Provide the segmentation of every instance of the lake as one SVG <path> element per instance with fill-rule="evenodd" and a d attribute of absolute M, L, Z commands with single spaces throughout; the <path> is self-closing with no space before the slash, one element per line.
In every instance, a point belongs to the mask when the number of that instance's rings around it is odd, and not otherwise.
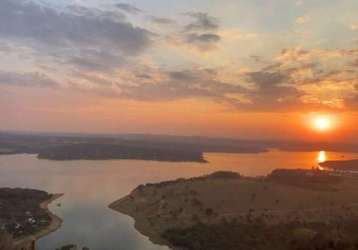
<path fill-rule="evenodd" d="M 228 154 L 216 153 L 204 154 L 209 163 L 175 163 L 129 160 L 90 161 L 56 161 L 40 160 L 34 155 L 0 155 L 0 187 L 16 187 L 40 189 L 53 193 L 65 193 L 63 197 L 50 206 L 51 211 L 63 219 L 63 225 L 59 230 L 43 238 L 37 242 L 37 250 L 53 250 L 67 244 L 76 244 L 81 247 L 86 246 L 93 250 L 167 250 L 167 247 L 155 245 L 135 230 L 133 220 L 129 217 L 111 210 L 107 207 L 110 203 L 127 194 L 138 185 L 150 182 L 157 182 L 184 177 L 198 176 L 220 170 L 228 170 L 235 171 L 247 176 L 255 176 L 266 175 L 276 168 L 311 168 L 317 166 L 320 160 L 358 159 L 358 153 L 304 152 L 284 152 L 275 150 L 266 153 L 254 154 Z M 61 206 L 56 205 L 61 202 Z"/>

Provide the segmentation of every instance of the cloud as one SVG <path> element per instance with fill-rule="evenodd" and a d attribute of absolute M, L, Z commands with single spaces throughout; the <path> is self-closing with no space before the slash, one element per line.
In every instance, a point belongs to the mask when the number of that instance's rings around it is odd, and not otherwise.
<path fill-rule="evenodd" d="M 208 13 L 198 12 L 187 12 L 189 13 L 185 13 L 185 14 L 195 20 L 192 21 L 192 22 L 185 26 L 185 30 L 188 31 L 209 31 L 216 30 L 219 28 L 219 24 L 218 20 L 214 17 L 210 16 L 209 15 Z"/>
<path fill-rule="evenodd" d="M 356 87 L 358 84 L 358 73 L 357 68 L 354 68 L 354 62 L 358 57 L 358 51 L 355 49 L 339 49 L 335 50 L 313 49 L 291 48 L 282 51 L 275 59 L 275 63 L 268 66 L 264 69 L 273 72 L 278 72 L 285 75 L 289 86 L 294 87 L 298 92 L 297 100 L 301 108 L 307 107 L 325 109 L 346 110 L 352 109 L 352 101 L 358 93 Z"/>
<path fill-rule="evenodd" d="M 117 55 L 108 51 L 104 51 L 100 50 L 100 51 L 89 49 L 83 49 L 76 55 L 69 56 L 65 63 L 69 63 L 74 66 L 78 69 L 86 71 L 109 72 L 121 65 L 126 63 L 127 61 L 123 56 Z"/>
<path fill-rule="evenodd" d="M 209 50 L 214 49 L 216 45 L 221 39 L 220 35 L 208 33 L 202 34 L 201 34 L 192 33 L 187 35 L 186 40 L 187 43 L 197 47 L 198 49 L 206 51 Z"/>
<path fill-rule="evenodd" d="M 218 47 L 219 42 L 222 40 L 220 36 L 216 34 L 206 33 L 202 34 L 196 33 L 190 33 L 186 34 L 180 33 L 179 34 L 175 34 L 169 35 L 166 39 L 167 43 L 171 46 L 185 49 L 191 51 L 199 52 L 200 54 L 203 52 L 209 52 L 217 49 Z"/>
<path fill-rule="evenodd" d="M 195 97 L 198 98 L 209 98 L 221 102 L 228 102 L 232 99 L 226 97 L 226 95 L 233 94 L 241 94 L 246 91 L 244 87 L 237 85 L 228 84 L 217 79 L 217 73 L 215 70 L 205 69 L 180 70 L 178 71 L 165 71 L 158 69 L 149 68 L 146 70 L 147 74 L 144 78 L 139 74 L 127 72 L 127 76 L 123 71 L 121 74 L 123 78 L 116 84 L 121 90 L 121 96 L 132 99 L 150 101 L 168 101 Z M 240 102 L 240 100 L 235 101 Z"/>
<path fill-rule="evenodd" d="M 44 74 L 38 72 L 26 73 L 8 72 L 4 71 L 0 71 L 0 85 L 22 86 L 25 87 L 35 86 L 44 87 L 52 87 L 59 86 L 59 84 Z"/>
<path fill-rule="evenodd" d="M 157 23 L 155 24 L 167 25 L 174 24 L 177 22 L 174 20 L 169 18 L 161 17 L 151 16 L 150 18 L 152 22 Z"/>
<path fill-rule="evenodd" d="M 0 42 L 0 52 L 2 53 L 6 53 L 4 54 L 12 52 L 13 49 L 12 46 L 7 43 L 4 43 Z"/>
<path fill-rule="evenodd" d="M 215 43 L 221 40 L 219 35 L 207 33 L 203 34 L 198 34 L 192 33 L 194 34 L 189 34 L 187 37 L 187 41 L 191 43 L 197 43 L 195 42 L 202 43 Z"/>
<path fill-rule="evenodd" d="M 301 6 L 304 5 L 304 1 L 300 0 L 296 0 L 298 1 L 295 1 L 295 5 L 297 6 Z"/>
<path fill-rule="evenodd" d="M 264 110 L 266 111 L 274 109 L 275 110 L 287 110 L 297 106 L 299 102 L 299 98 L 303 93 L 296 89 L 295 86 L 290 84 L 290 80 L 288 75 L 284 73 L 278 72 L 273 72 L 262 70 L 263 71 L 250 72 L 246 73 L 246 78 L 247 76 L 249 82 L 254 84 L 255 90 L 250 93 L 251 101 L 250 105 L 246 105 L 244 109 Z"/>
<path fill-rule="evenodd" d="M 170 71 L 172 72 L 168 72 L 168 77 L 169 75 L 170 79 L 177 81 L 192 81 L 196 79 L 198 79 L 197 78 L 194 72 L 190 71 Z"/>
<path fill-rule="evenodd" d="M 206 13 L 198 12 L 189 12 L 184 15 L 191 17 L 192 21 L 182 26 L 180 31 L 178 31 L 167 36 L 167 40 L 171 45 L 176 46 L 181 46 L 185 48 L 198 50 L 200 52 L 205 52 L 216 49 L 217 47 L 216 45 L 221 41 L 221 37 L 218 33 L 219 23 L 217 19 L 211 16 Z"/>
<path fill-rule="evenodd" d="M 272 61 L 261 59 L 262 68 L 254 70 L 247 69 L 243 70 L 236 66 L 209 69 L 197 67 L 178 70 L 169 70 L 148 64 L 138 63 L 129 67 L 125 67 L 120 70 L 115 78 L 107 78 L 100 75 L 85 75 L 87 82 L 92 84 L 91 90 L 105 95 L 151 102 L 164 101 L 173 101 L 188 98 L 203 98 L 226 104 L 238 110 L 253 111 L 269 111 L 284 112 L 298 110 L 302 111 L 323 110 L 346 110 L 358 108 L 358 75 L 357 70 L 352 63 L 358 55 L 358 50 L 324 50 L 296 48 L 283 49 Z"/>
<path fill-rule="evenodd" d="M 114 12 L 78 6 L 68 6 L 60 11 L 34 1 L 16 0 L 0 0 L 0 52 L 4 54 L 17 49 L 17 53 L 12 59 L 18 60 L 18 55 L 29 57 L 33 52 L 28 64 L 15 65 L 20 68 L 15 72 L 0 71 L 0 84 L 22 86 L 42 86 L 51 87 L 64 86 L 77 91 L 92 92 L 100 95 L 148 101 L 169 101 L 187 98 L 204 98 L 227 104 L 241 110 L 270 111 L 281 111 L 323 108 L 341 110 L 358 109 L 358 49 L 323 49 L 299 47 L 287 48 L 274 55 L 265 52 L 257 57 L 251 57 L 251 64 L 244 68 L 241 62 L 234 62 L 239 57 L 213 54 L 221 66 L 209 69 L 201 65 L 207 65 L 212 62 L 197 62 L 188 64 L 188 61 L 171 57 L 169 66 L 155 60 L 169 54 L 155 54 L 165 48 L 159 43 L 156 51 L 145 54 L 146 50 L 152 45 L 156 36 L 149 30 L 133 25 L 120 10 Z M 186 13 L 186 22 L 158 17 L 149 17 L 152 22 L 166 26 L 156 26 L 160 37 L 167 37 L 174 45 L 206 55 L 210 51 L 221 52 L 225 41 L 232 39 L 234 48 L 238 39 L 247 39 L 249 44 L 252 38 L 258 39 L 256 33 L 247 33 L 221 28 L 218 20 L 207 13 Z M 117 7 L 128 13 L 138 12 L 142 11 L 127 4 L 118 4 Z M 45 72 L 39 65 L 45 65 L 57 72 Z M 301 25 L 308 20 L 302 17 L 297 20 Z M 173 65 L 181 67 L 173 71 Z M 253 58 L 259 63 L 252 63 Z"/>
<path fill-rule="evenodd" d="M 31 47 L 37 54 L 37 61 L 42 56 L 46 57 L 53 56 L 53 62 L 61 62 L 62 66 L 74 64 L 74 66 L 80 65 L 95 69 L 97 64 L 99 66 L 97 70 L 102 70 L 106 67 L 110 69 L 114 68 L 118 65 L 114 61 L 122 62 L 124 58 L 132 57 L 138 55 L 151 45 L 153 34 L 147 30 L 133 25 L 120 16 L 109 15 L 107 11 L 103 11 L 96 9 L 90 9 L 83 7 L 70 6 L 61 12 L 54 9 L 37 3 L 32 1 L 14 0 L 0 0 L 0 38 L 3 40 L 16 42 L 24 46 Z M 115 60 L 113 57 L 119 57 Z"/>
<path fill-rule="evenodd" d="M 127 54 L 134 54 L 146 47 L 150 41 L 149 36 L 149 32 L 143 29 L 134 27 L 133 25 L 127 22 L 120 22 L 98 16 L 88 16 L 76 15 L 69 12 L 64 13 L 60 13 L 53 9 L 38 5 L 32 2 L 17 0 L 2 0 L 0 3 L 0 34 L 2 38 L 29 39 L 50 46 L 86 46 L 107 45 L 118 49 Z"/>
<path fill-rule="evenodd" d="M 138 14 L 144 11 L 142 11 L 142 10 L 130 4 L 126 3 L 119 3 L 115 5 L 117 6 L 116 7 L 122 10 L 123 11 L 124 11 L 131 14 Z"/>

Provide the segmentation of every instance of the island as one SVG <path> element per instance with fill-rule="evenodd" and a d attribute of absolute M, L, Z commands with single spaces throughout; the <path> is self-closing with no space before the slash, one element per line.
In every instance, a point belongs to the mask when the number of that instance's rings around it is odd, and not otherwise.
<path fill-rule="evenodd" d="M 0 243 L 12 245 L 13 249 L 21 249 L 30 250 L 34 249 L 34 242 L 40 238 L 58 229 L 62 223 L 61 219 L 49 211 L 48 206 L 51 202 L 62 196 L 62 194 L 49 194 L 43 191 L 29 189 L 11 188 L 0 188 Z"/>
<path fill-rule="evenodd" d="M 135 227 L 143 234 L 149 237 L 154 243 L 167 245 L 174 249 L 193 250 L 209 249 L 214 250 L 262 249 L 266 250 L 333 249 L 356 249 L 358 238 L 356 234 L 358 227 L 358 178 L 339 176 L 327 171 L 294 169 L 296 170 L 277 169 L 267 176 L 251 178 L 232 172 L 218 172 L 200 177 L 188 179 L 181 179 L 154 184 L 141 185 L 123 198 L 110 204 L 110 208 L 133 217 L 135 221 Z"/>

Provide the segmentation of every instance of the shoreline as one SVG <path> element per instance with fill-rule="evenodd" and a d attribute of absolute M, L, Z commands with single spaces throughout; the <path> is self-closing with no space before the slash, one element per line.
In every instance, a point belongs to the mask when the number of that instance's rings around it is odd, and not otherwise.
<path fill-rule="evenodd" d="M 165 241 L 162 237 L 158 237 L 158 234 L 152 230 L 150 230 L 147 226 L 145 222 L 146 218 L 144 217 L 138 216 L 138 214 L 136 214 L 130 209 L 125 209 L 125 208 L 121 206 L 121 202 L 125 200 L 125 197 L 124 197 L 120 199 L 116 201 L 115 201 L 108 206 L 109 209 L 111 209 L 116 212 L 126 216 L 132 219 L 133 221 L 133 226 L 138 233 L 147 238 L 151 242 L 156 245 L 161 246 L 165 246 L 169 248 L 171 250 L 176 250 L 175 246 L 171 246 L 169 242 Z"/>
<path fill-rule="evenodd" d="M 32 235 L 27 236 L 23 238 L 16 240 L 15 241 L 14 245 L 15 247 L 28 244 L 32 242 L 36 241 L 43 237 L 44 237 L 60 228 L 63 222 L 62 219 L 53 213 L 52 213 L 48 207 L 52 202 L 62 197 L 65 194 L 52 194 L 51 198 L 45 201 L 40 204 L 40 208 L 46 210 L 51 219 L 51 222 L 49 226 Z"/>

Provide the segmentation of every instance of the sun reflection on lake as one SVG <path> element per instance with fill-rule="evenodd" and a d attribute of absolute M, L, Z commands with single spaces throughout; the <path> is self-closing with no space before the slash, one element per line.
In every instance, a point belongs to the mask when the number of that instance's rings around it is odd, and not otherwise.
<path fill-rule="evenodd" d="M 325 151 L 320 151 L 318 154 L 317 160 L 319 164 L 320 163 L 325 162 L 327 160 L 326 153 Z"/>

